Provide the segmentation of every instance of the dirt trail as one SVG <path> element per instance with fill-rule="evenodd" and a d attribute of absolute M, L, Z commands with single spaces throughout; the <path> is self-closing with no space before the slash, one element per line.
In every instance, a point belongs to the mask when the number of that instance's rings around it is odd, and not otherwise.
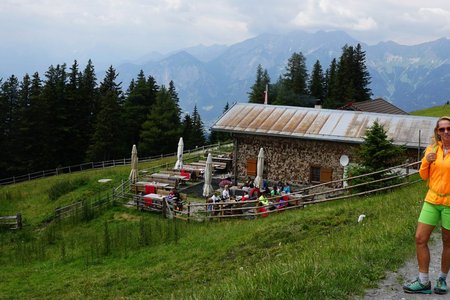
<path fill-rule="evenodd" d="M 409 260 L 396 272 L 389 272 L 386 274 L 386 278 L 379 283 L 377 288 L 368 290 L 363 298 L 358 298 L 356 299 L 373 300 L 378 299 L 413 300 L 419 299 L 432 300 L 439 300 L 450 299 L 450 294 L 446 295 L 439 295 L 435 294 L 427 295 L 413 295 L 404 293 L 402 287 L 405 282 L 413 279 L 418 275 L 417 262 L 415 256 Z M 434 287 L 435 281 L 440 271 L 440 265 L 442 244 L 440 232 L 435 232 L 432 237 L 433 241 L 429 243 L 431 257 L 430 268 L 430 278 L 432 281 L 432 287 Z"/>

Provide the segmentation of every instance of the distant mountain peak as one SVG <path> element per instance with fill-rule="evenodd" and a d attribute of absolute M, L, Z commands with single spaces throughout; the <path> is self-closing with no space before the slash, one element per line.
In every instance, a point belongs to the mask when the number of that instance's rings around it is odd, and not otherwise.
<path fill-rule="evenodd" d="M 143 69 L 145 74 L 154 76 L 159 84 L 166 84 L 168 80 L 173 80 L 179 94 L 181 107 L 185 111 L 191 112 L 195 103 L 200 110 L 205 124 L 210 124 L 221 112 L 226 103 L 247 102 L 249 89 L 255 80 L 256 70 L 259 63 L 267 70 L 274 83 L 286 67 L 286 62 L 293 52 L 301 52 L 305 55 L 308 71 L 311 72 L 313 63 L 319 60 L 325 72 L 333 58 L 339 59 L 345 44 L 354 46 L 359 42 L 366 53 L 366 61 L 371 77 L 371 87 L 374 97 L 380 97 L 407 111 L 428 107 L 434 103 L 444 103 L 449 100 L 450 91 L 450 39 L 444 38 L 414 46 L 405 46 L 392 41 L 386 41 L 370 46 L 360 42 L 343 31 L 337 30 L 310 32 L 298 30 L 283 34 L 265 33 L 229 46 L 223 45 L 199 45 L 175 51 L 157 61 L 152 60 L 140 65 L 127 64 L 118 68 L 121 80 L 125 83 L 136 77 L 139 69 Z"/>

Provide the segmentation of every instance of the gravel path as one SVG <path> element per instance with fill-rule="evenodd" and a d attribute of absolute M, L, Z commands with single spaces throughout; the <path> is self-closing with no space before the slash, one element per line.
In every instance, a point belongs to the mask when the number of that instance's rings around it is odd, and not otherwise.
<path fill-rule="evenodd" d="M 439 295 L 435 294 L 427 295 L 423 295 L 407 294 L 403 292 L 402 287 L 405 282 L 411 280 L 415 279 L 418 273 L 417 262 L 415 256 L 414 256 L 402 267 L 396 272 L 388 272 L 385 279 L 379 283 L 378 288 L 367 290 L 364 298 L 356 298 L 366 300 L 383 299 L 408 300 L 412 299 L 439 300 L 450 299 L 450 294 L 446 295 Z M 434 287 L 435 281 L 440 271 L 440 265 L 442 245 L 441 237 L 440 233 L 433 233 L 432 237 L 433 241 L 429 244 L 431 256 L 430 269 L 430 278 L 432 282 L 432 287 Z"/>

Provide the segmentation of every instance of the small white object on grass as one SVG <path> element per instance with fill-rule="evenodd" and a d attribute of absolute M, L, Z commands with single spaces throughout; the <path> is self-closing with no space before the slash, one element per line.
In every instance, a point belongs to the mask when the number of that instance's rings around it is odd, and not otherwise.
<path fill-rule="evenodd" d="M 112 181 L 112 179 L 99 179 L 98 182 L 101 183 L 106 183 Z"/>
<path fill-rule="evenodd" d="M 362 222 L 363 220 L 366 216 L 367 215 L 361 214 L 358 218 L 358 223 Z"/>

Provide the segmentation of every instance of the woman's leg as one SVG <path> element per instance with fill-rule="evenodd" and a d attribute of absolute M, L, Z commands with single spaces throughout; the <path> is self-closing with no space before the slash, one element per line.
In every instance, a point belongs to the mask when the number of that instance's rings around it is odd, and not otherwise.
<path fill-rule="evenodd" d="M 425 273 L 429 273 L 430 254 L 428 246 L 428 242 L 431 234 L 435 226 L 422 223 L 418 222 L 415 239 L 416 239 L 416 252 L 418 263 L 419 268 L 419 272 Z"/>
<path fill-rule="evenodd" d="M 441 266 L 441 271 L 444 273 L 448 273 L 448 272 L 450 268 L 450 230 L 444 229 L 446 228 L 441 228 L 442 232 L 443 249 L 442 253 Z"/>

